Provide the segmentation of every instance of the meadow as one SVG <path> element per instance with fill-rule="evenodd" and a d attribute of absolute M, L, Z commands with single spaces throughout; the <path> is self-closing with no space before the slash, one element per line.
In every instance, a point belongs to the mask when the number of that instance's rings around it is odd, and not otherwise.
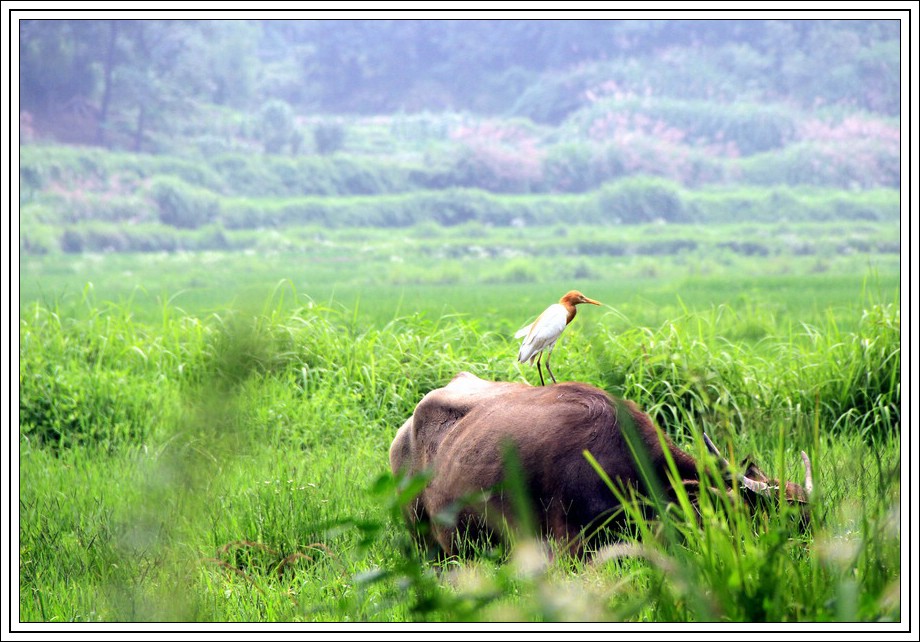
<path fill-rule="evenodd" d="M 901 612 L 900 257 L 892 228 L 863 221 L 833 224 L 496 228 L 474 225 L 447 228 L 296 230 L 249 252 L 103 253 L 24 255 L 20 258 L 19 389 L 19 619 L 26 622 L 557 622 L 900 622 Z M 771 474 L 801 482 L 800 449 L 812 456 L 817 488 L 811 531 L 799 533 L 779 510 L 753 518 L 739 511 L 709 514 L 702 528 L 675 512 L 624 535 L 643 553 L 615 553 L 592 560 L 544 559 L 524 532 L 514 548 L 482 552 L 475 560 L 431 559 L 413 545 L 398 512 L 418 483 L 392 478 L 386 454 L 394 434 L 424 394 L 465 370 L 488 379 L 539 382 L 533 369 L 516 363 L 513 332 L 572 287 L 606 304 L 580 313 L 553 356 L 554 371 L 560 379 L 586 381 L 641 404 L 683 449 L 696 453 L 704 430 L 738 458 L 749 453 Z M 641 243 L 671 248 L 658 254 L 633 249 Z"/>
<path fill-rule="evenodd" d="M 332 28 L 309 21 L 21 20 L 18 145 L 18 479 L 18 618 L 38 630 L 104 623 L 328 623 L 340 626 L 513 622 L 521 628 L 561 622 L 602 622 L 597 628 L 720 626 L 818 623 L 829 629 L 870 622 L 878 631 L 903 630 L 902 462 L 901 399 L 902 142 L 899 23 L 887 20 L 723 21 L 341 21 Z M 539 383 L 535 368 L 516 363 L 515 331 L 572 288 L 604 304 L 581 311 L 552 356 L 556 378 L 591 383 L 643 407 L 680 448 L 702 459 L 704 430 L 735 463 L 748 454 L 771 476 L 803 482 L 803 449 L 816 469 L 810 528 L 803 531 L 786 507 L 764 506 L 753 514 L 704 492 L 699 522 L 683 497 L 652 521 L 630 500 L 623 507 L 633 518 L 618 545 L 585 559 L 550 556 L 526 529 L 470 559 L 440 559 L 415 546 L 399 512 L 426 481 L 393 477 L 388 462 L 389 443 L 423 396 L 465 370 L 486 379 Z"/>

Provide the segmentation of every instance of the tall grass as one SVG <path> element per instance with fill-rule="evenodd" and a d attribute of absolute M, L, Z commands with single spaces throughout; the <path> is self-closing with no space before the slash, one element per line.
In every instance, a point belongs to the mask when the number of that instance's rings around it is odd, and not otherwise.
<path fill-rule="evenodd" d="M 262 305 L 194 317 L 165 301 L 155 322 L 134 320 L 130 304 L 98 303 L 88 290 L 78 311 L 35 303 L 22 308 L 20 323 L 19 619 L 26 621 L 545 621 L 568 620 L 681 621 L 896 621 L 900 619 L 900 317 L 889 303 L 870 305 L 855 333 L 836 329 L 832 316 L 803 328 L 785 328 L 755 309 L 688 309 L 661 325 L 611 333 L 578 323 L 568 331 L 556 374 L 596 384 L 642 404 L 684 449 L 703 455 L 696 437 L 705 429 L 736 459 L 749 452 L 770 473 L 801 482 L 800 449 L 812 455 L 818 487 L 813 530 L 802 536 L 779 511 L 753 518 L 714 503 L 705 509 L 702 526 L 678 510 L 653 523 L 635 513 L 633 536 L 593 561 L 549 557 L 523 534 L 513 550 L 483 552 L 476 560 L 428 560 L 413 544 L 398 511 L 420 486 L 388 474 L 387 452 L 392 437 L 422 396 L 464 370 L 499 381 L 530 379 L 534 373 L 515 364 L 507 322 L 416 312 L 377 324 L 364 322 L 360 307 L 327 306 L 298 296 L 289 282 L 281 282 Z M 737 341 L 757 328 L 757 341 Z"/>

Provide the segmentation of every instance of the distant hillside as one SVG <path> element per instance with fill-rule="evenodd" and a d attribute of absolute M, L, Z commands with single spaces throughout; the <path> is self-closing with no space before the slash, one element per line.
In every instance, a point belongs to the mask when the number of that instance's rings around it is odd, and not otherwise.
<path fill-rule="evenodd" d="M 23 128 L 33 137 L 157 153 L 171 140 L 204 133 L 219 138 L 243 116 L 251 117 L 270 104 L 282 104 L 301 115 L 467 112 L 480 115 L 520 117 L 556 126 L 599 103 L 649 101 L 654 105 L 681 103 L 725 105 L 745 104 L 828 114 L 866 113 L 898 118 L 900 102 L 900 21 L 886 21 L 516 20 L 178 21 L 42 21 L 30 20 L 20 23 L 20 93 Z M 211 120 L 215 108 L 226 115 L 218 125 Z"/>
<path fill-rule="evenodd" d="M 309 228 L 488 225 L 510 227 L 562 224 L 721 223 L 736 221 L 896 221 L 900 209 L 899 22 L 446 21 L 234 22 L 198 21 L 31 21 L 21 24 L 20 200 L 21 248 L 28 252 L 103 250 L 141 251 L 251 247 L 262 232 Z"/>

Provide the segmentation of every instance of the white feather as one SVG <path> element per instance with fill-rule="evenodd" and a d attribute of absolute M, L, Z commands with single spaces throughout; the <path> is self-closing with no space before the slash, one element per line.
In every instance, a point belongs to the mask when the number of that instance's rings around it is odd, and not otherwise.
<path fill-rule="evenodd" d="M 526 336 L 530 331 L 533 325 L 533 323 L 520 329 L 515 333 L 514 338 L 522 338 Z"/>
<path fill-rule="evenodd" d="M 543 351 L 551 352 L 557 340 L 567 325 L 568 311 L 565 306 L 557 303 L 550 306 L 541 314 L 533 324 L 520 330 L 515 336 L 520 336 L 526 328 L 527 331 L 526 336 L 521 346 L 518 357 L 520 362 L 525 363 L 534 359 Z"/>

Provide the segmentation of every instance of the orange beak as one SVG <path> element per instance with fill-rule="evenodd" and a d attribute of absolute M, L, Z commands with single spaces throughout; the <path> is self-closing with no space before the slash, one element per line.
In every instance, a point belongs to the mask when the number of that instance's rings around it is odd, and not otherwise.
<path fill-rule="evenodd" d="M 595 305 L 599 306 L 603 305 L 601 303 L 595 300 L 585 297 L 583 297 L 581 303 L 586 303 Z"/>

